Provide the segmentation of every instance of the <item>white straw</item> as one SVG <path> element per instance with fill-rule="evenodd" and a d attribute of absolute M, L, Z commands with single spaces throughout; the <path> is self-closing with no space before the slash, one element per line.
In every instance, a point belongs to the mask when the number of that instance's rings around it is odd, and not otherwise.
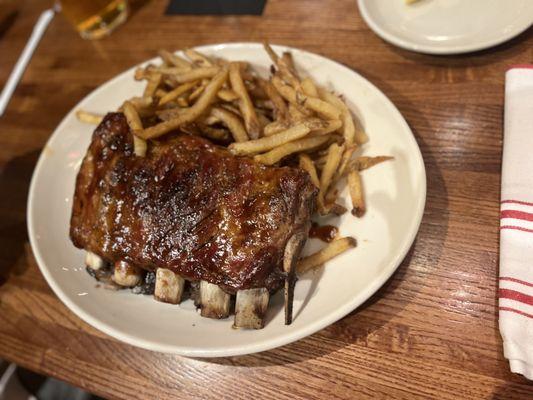
<path fill-rule="evenodd" d="M 25 47 L 14 68 L 9 77 L 7 82 L 0 95 L 0 116 L 3 114 L 6 107 L 31 58 L 34 51 L 38 45 L 41 38 L 50 22 L 53 18 L 55 14 L 54 8 L 45 11 L 41 14 Z"/>

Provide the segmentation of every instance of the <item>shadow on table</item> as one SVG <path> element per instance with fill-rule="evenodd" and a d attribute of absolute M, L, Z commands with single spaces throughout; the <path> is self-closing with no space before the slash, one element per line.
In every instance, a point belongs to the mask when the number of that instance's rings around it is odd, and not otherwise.
<path fill-rule="evenodd" d="M 494 47 L 470 53 L 451 55 L 433 55 L 417 53 L 399 48 L 391 44 L 386 43 L 392 51 L 407 59 L 415 62 L 433 66 L 460 68 L 471 66 L 488 65 L 505 60 L 510 59 L 520 53 L 527 51 L 521 44 L 533 38 L 533 28 L 529 28 L 521 34 L 510 40 Z"/>
<path fill-rule="evenodd" d="M 418 132 L 427 132 L 432 129 L 427 120 L 418 114 L 416 127 L 411 127 L 423 154 L 427 176 L 427 193 L 426 208 L 417 238 L 398 269 L 381 288 L 360 307 L 341 320 L 310 337 L 277 349 L 253 355 L 235 357 L 208 359 L 203 361 L 225 365 L 249 367 L 261 367 L 297 363 L 310 359 L 314 359 L 340 350 L 348 346 L 356 344 L 368 346 L 368 337 L 388 324 L 394 314 L 384 314 L 379 316 L 379 320 L 367 316 L 365 312 L 385 297 L 394 298 L 396 311 L 399 312 L 407 306 L 425 286 L 426 277 L 438 268 L 448 228 L 449 213 L 446 186 L 439 166 L 431 150 Z M 399 100 L 397 105 L 404 116 L 415 114 L 416 110 L 409 100 L 375 75 L 368 77 L 389 96 Z M 382 199 L 381 205 L 393 206 L 393 199 Z M 417 252 L 418 242 L 423 243 L 423 247 Z M 402 290 L 407 281 L 409 286 L 408 290 Z M 415 264 L 418 268 L 408 268 Z"/>
<path fill-rule="evenodd" d="M 26 224 L 26 208 L 27 198 L 31 176 L 39 155 L 40 151 L 34 151 L 14 158 L 0 167 L 0 241 L 2 245 L 0 248 L 0 287 L 6 282 L 10 274 L 21 274 L 23 271 L 19 269 L 24 267 L 28 264 L 16 262 L 23 256 L 25 256 L 25 244 L 28 240 Z"/>

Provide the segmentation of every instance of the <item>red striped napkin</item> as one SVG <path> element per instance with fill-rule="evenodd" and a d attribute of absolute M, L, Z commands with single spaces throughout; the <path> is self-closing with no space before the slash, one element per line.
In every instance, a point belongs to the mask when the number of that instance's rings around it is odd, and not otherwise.
<path fill-rule="evenodd" d="M 501 199 L 499 305 L 499 326 L 503 341 L 505 357 L 509 360 L 511 371 L 525 376 L 529 379 L 533 379 L 533 65 L 512 67 L 506 75 L 503 156 L 502 170 Z"/>

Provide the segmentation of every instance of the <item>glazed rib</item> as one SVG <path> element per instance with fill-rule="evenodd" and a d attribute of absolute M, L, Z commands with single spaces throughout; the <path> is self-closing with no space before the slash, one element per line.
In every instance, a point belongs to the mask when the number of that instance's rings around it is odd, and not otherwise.
<path fill-rule="evenodd" d="M 132 137 L 125 118 L 120 112 L 107 115 L 95 131 L 77 178 L 71 219 L 70 236 L 75 245 L 93 253 L 110 263 L 124 261 L 134 267 L 154 271 L 158 268 L 167 269 L 190 281 L 203 281 L 217 285 L 233 295 L 239 290 L 258 288 L 273 290 L 283 286 L 286 275 L 283 269 L 284 250 L 290 238 L 296 234 L 307 236 L 316 195 L 316 190 L 305 172 L 296 168 L 263 166 L 247 158 L 238 157 L 200 137 L 183 134 L 172 135 L 151 145 L 145 157 L 136 157 L 133 153 Z"/>

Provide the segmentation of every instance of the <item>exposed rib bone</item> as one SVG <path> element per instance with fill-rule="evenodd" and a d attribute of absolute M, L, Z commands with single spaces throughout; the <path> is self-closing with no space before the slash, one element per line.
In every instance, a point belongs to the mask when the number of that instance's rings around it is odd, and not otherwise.
<path fill-rule="evenodd" d="M 113 279 L 115 283 L 121 286 L 128 287 L 132 287 L 136 285 L 141 282 L 142 278 L 140 269 L 132 265 L 125 261 L 117 261 L 115 264 Z"/>
<path fill-rule="evenodd" d="M 181 276 L 168 269 L 158 268 L 156 272 L 156 277 L 154 297 L 156 300 L 167 303 L 176 304 L 180 303 L 183 293 L 185 281 Z"/>
<path fill-rule="evenodd" d="M 235 314 L 234 326 L 239 328 L 258 329 L 262 329 L 264 326 L 264 318 L 268 307 L 269 297 L 269 291 L 265 288 L 254 288 L 256 289 L 239 290 L 236 295 Z"/>
<path fill-rule="evenodd" d="M 286 274 L 284 293 L 285 301 L 285 325 L 291 325 L 292 321 L 294 290 L 296 279 L 296 273 L 295 275 L 297 261 L 301 250 L 306 241 L 306 237 L 305 233 L 296 233 L 289 239 L 285 248 L 283 264 L 283 268 Z"/>
<path fill-rule="evenodd" d="M 85 259 L 85 263 L 88 267 L 93 269 L 94 270 L 98 270 L 104 267 L 106 263 L 105 262 L 102 258 L 94 253 L 87 251 L 86 254 Z"/>
<path fill-rule="evenodd" d="M 211 318 L 215 318 L 220 319 L 228 317 L 230 312 L 230 304 L 231 296 L 216 285 L 205 281 L 200 281 L 200 298 L 201 316 Z"/>

